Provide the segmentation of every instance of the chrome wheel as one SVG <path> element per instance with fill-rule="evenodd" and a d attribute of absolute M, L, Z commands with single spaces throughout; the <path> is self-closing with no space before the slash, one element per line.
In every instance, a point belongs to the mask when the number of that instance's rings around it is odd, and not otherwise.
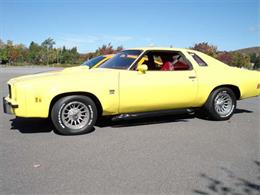
<path fill-rule="evenodd" d="M 78 101 L 74 101 L 65 105 L 61 112 L 61 119 L 64 125 L 71 129 L 78 130 L 86 126 L 90 118 L 90 112 L 88 108 L 84 103 Z"/>
<path fill-rule="evenodd" d="M 230 115 L 233 111 L 234 107 L 234 103 L 231 96 L 226 91 L 222 91 L 218 93 L 214 101 L 214 104 L 215 110 L 220 117 L 226 117 Z"/>

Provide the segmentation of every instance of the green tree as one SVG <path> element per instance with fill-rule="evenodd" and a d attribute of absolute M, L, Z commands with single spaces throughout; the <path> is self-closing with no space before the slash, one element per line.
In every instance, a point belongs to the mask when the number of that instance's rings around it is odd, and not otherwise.
<path fill-rule="evenodd" d="M 260 69 L 260 55 L 258 55 L 255 60 L 253 68 L 256 69 Z"/>
<path fill-rule="evenodd" d="M 0 64 L 6 64 L 8 61 L 8 52 L 6 44 L 0 39 Z"/>
<path fill-rule="evenodd" d="M 53 52 L 52 52 L 54 44 L 55 46 L 55 41 L 51 38 L 49 37 L 48 39 L 44 40 L 41 44 L 42 48 L 44 52 L 41 52 L 42 56 L 43 63 L 45 64 L 47 63 L 48 65 L 51 61 L 52 56 L 53 58 Z"/>
<path fill-rule="evenodd" d="M 7 47 L 2 48 L 4 49 L 0 49 L 0 64 L 4 64 L 8 63 L 8 52 Z"/>
<path fill-rule="evenodd" d="M 250 57 L 248 55 L 239 53 L 237 52 L 232 52 L 233 58 L 232 64 L 230 65 L 234 66 L 242 68 L 240 67 L 250 68 L 248 69 L 252 68 L 250 60 Z"/>
<path fill-rule="evenodd" d="M 41 43 L 41 46 L 44 48 L 52 49 L 55 44 L 56 44 L 54 40 L 53 39 L 49 37 L 50 38 L 48 38 Z"/>
<path fill-rule="evenodd" d="M 40 53 L 42 49 L 41 46 L 36 43 L 32 41 L 30 44 L 28 54 L 28 58 L 27 58 L 30 63 L 35 64 L 40 64 L 41 62 L 41 58 Z"/>

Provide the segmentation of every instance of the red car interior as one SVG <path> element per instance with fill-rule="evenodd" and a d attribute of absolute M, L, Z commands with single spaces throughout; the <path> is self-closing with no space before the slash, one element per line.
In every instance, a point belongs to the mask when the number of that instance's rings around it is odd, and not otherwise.
<path fill-rule="evenodd" d="M 174 70 L 188 70 L 189 68 L 189 66 L 188 65 L 184 63 L 179 61 L 173 65 L 172 64 L 170 61 L 166 61 L 166 63 L 165 61 L 161 68 L 161 70 L 165 71 Z"/>

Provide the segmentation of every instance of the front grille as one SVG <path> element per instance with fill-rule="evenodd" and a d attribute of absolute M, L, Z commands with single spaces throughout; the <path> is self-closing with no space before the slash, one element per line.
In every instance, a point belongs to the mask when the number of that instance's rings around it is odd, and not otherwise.
<path fill-rule="evenodd" d="M 9 96 L 10 100 L 12 97 L 11 85 L 8 84 Z"/>

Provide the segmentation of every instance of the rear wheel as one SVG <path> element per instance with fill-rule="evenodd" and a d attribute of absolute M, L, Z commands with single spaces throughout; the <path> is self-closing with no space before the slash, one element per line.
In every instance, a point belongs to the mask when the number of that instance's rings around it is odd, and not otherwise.
<path fill-rule="evenodd" d="M 205 110 L 209 117 L 214 120 L 228 120 L 233 114 L 235 110 L 236 106 L 236 98 L 234 93 L 230 88 L 222 87 L 215 90 L 210 94 L 209 98 L 206 103 L 204 107 Z"/>
<path fill-rule="evenodd" d="M 74 95 L 70 96 L 64 97 L 58 100 L 54 105 L 51 112 L 51 118 L 53 123 L 56 128 L 58 133 L 66 135 L 74 135 L 86 133 L 90 132 L 93 130 L 93 126 L 96 122 L 97 118 L 97 109 L 93 100 L 88 97 L 79 95 Z"/>

